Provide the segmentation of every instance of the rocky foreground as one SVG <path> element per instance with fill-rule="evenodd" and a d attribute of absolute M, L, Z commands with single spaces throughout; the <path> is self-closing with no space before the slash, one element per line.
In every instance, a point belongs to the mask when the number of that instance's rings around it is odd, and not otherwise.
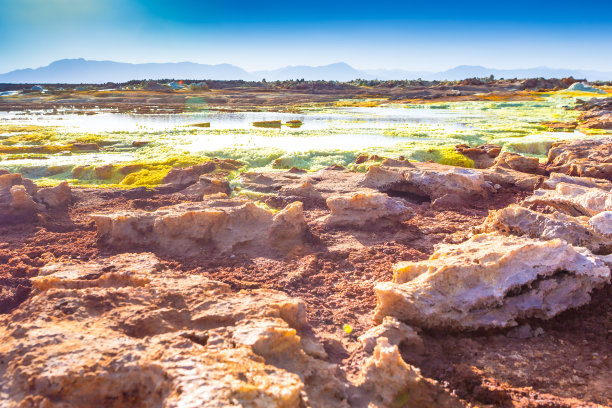
<path fill-rule="evenodd" d="M 366 173 L 350 172 L 337 165 L 311 174 L 294 168 L 286 172 L 243 173 L 235 189 L 205 166 L 173 170 L 158 189 L 111 190 L 77 189 L 64 184 L 43 189 L 18 174 L 0 173 L 0 271 L 3 289 L 0 293 L 0 399 L 5 407 L 369 407 L 452 407 L 469 406 L 592 407 L 612 405 L 612 254 L 612 139 L 560 142 L 552 147 L 546 164 L 490 146 L 456 148 L 480 167 L 469 169 L 397 159 L 358 158 L 361 163 L 373 163 Z"/>

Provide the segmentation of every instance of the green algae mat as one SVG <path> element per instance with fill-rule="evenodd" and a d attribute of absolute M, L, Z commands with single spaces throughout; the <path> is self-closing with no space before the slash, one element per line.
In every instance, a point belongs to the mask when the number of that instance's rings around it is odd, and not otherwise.
<path fill-rule="evenodd" d="M 228 113 L 198 110 L 180 114 L 143 115 L 118 113 L 110 111 L 91 111 L 86 114 L 75 114 L 61 111 L 9 112 L 0 113 L 0 167 L 36 179 L 39 184 L 53 185 L 65 180 L 77 185 L 131 187 L 158 185 L 171 168 L 189 166 L 215 158 L 239 160 L 245 164 L 241 171 L 285 169 L 296 167 L 312 171 L 335 163 L 363 172 L 371 162 L 354 165 L 355 158 L 364 153 L 388 157 L 403 156 L 408 159 L 471 167 L 474 162 L 454 151 L 454 145 L 461 144 L 478 145 L 484 143 L 499 143 L 505 150 L 543 158 L 554 141 L 606 134 L 602 131 L 549 131 L 543 122 L 568 122 L 576 120 L 579 112 L 572 110 L 577 98 L 606 97 L 605 95 L 561 91 L 535 94 L 531 101 L 493 101 L 489 100 L 422 104 L 400 104 L 360 103 L 358 107 L 341 101 L 328 108 L 302 108 L 300 114 L 257 112 Z M 298 126 L 260 127 L 259 123 L 302 123 Z"/>

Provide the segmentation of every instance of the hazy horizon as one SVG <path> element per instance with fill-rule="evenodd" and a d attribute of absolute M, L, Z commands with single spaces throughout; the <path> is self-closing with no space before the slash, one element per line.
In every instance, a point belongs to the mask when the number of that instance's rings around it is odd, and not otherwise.
<path fill-rule="evenodd" d="M 396 69 L 415 71 L 442 71 L 461 65 L 477 65 L 499 69 L 543 67 L 607 71 L 612 67 L 612 4 L 602 0 L 585 0 L 580 10 L 568 2 L 534 2 L 519 0 L 509 8 L 504 4 L 477 0 L 466 2 L 439 1 L 434 3 L 382 1 L 375 3 L 360 1 L 331 3 L 320 1 L 287 4 L 273 1 L 255 3 L 240 1 L 221 4 L 191 0 L 163 1 L 121 0 L 26 0 L 18 1 L 0 0 L 0 53 L 0 72 L 45 66 L 56 60 L 78 58 L 134 63 L 187 61 L 205 64 L 229 63 L 251 71 L 275 69 L 286 66 L 304 65 L 319 66 L 342 61 L 361 70 Z"/>
<path fill-rule="evenodd" d="M 96 62 L 113 62 L 138 65 L 139 64 L 165 64 L 194 63 L 206 65 L 223 65 L 227 64 L 242 68 L 247 72 L 252 73 L 262 71 L 272 71 L 285 68 L 300 67 L 308 67 L 317 68 L 340 64 L 346 64 L 355 69 L 365 71 L 377 71 L 381 70 L 400 71 L 428 72 L 433 73 L 446 71 L 465 66 L 476 67 L 480 67 L 489 69 L 512 70 L 518 70 L 540 68 L 547 68 L 553 70 L 576 70 L 608 72 L 612 71 L 612 67 L 607 71 L 604 69 L 590 69 L 577 67 L 555 66 L 543 65 L 535 66 L 512 66 L 499 68 L 494 66 L 486 66 L 478 64 L 463 64 L 455 65 L 439 70 L 413 70 L 409 68 L 395 67 L 384 67 L 382 66 L 370 68 L 365 68 L 348 63 L 344 61 L 332 61 L 328 63 L 320 64 L 288 64 L 273 66 L 266 68 L 250 70 L 240 65 L 227 62 L 210 63 L 191 60 L 160 61 L 154 60 L 136 62 L 127 60 L 93 59 L 89 59 L 82 57 L 75 57 L 73 58 L 59 58 L 39 66 L 25 66 L 0 73 L 1 74 L 24 69 L 34 69 L 44 68 L 57 62 L 69 60 L 82 60 Z"/>

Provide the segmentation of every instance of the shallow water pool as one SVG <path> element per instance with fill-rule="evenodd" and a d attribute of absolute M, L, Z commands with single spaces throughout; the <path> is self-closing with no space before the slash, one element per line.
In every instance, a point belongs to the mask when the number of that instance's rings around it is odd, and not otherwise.
<path fill-rule="evenodd" d="M 288 168 L 293 165 L 308 169 L 315 169 L 332 164 L 350 165 L 359 154 L 366 153 L 392 157 L 402 155 L 413 160 L 431 160 L 443 163 L 470 166 L 470 161 L 454 152 L 454 146 L 461 143 L 476 145 L 489 142 L 503 145 L 504 149 L 543 157 L 554 140 L 585 137 L 582 132 L 548 132 L 542 122 L 574 121 L 579 113 L 566 108 L 574 105 L 574 99 L 553 93 L 538 100 L 505 102 L 485 101 L 435 103 L 424 105 L 385 105 L 377 107 L 339 107 L 306 109 L 300 114 L 264 112 L 243 112 L 233 113 L 204 111 L 179 114 L 142 115 L 97 111 L 80 114 L 59 111 L 51 112 L 0 112 L 0 142 L 12 139 L 18 126 L 36 126 L 24 132 L 46 132 L 47 141 L 43 137 L 24 139 L 23 144 L 31 143 L 30 139 L 37 139 L 36 143 L 59 144 L 87 141 L 100 144 L 102 151 L 76 154 L 48 154 L 36 157 L 0 155 L 0 167 L 27 173 L 28 167 L 100 165 L 135 161 L 139 163 L 158 162 L 175 155 L 186 155 L 190 158 L 209 157 L 231 158 L 245 162 L 250 169 Z M 261 128 L 252 126 L 254 121 L 299 120 L 303 122 L 302 127 Z M 191 125 L 210 121 L 210 127 L 195 127 Z M 56 180 L 68 176 L 68 172 L 52 175 Z"/>

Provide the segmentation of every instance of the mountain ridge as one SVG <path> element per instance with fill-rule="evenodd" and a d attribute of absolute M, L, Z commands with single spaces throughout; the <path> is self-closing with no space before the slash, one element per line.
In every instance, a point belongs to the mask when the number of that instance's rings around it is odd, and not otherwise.
<path fill-rule="evenodd" d="M 373 80 L 412 80 L 416 79 L 431 80 L 459 80 L 475 77 L 487 77 L 493 74 L 495 78 L 527 78 L 540 77 L 551 78 L 572 77 L 590 80 L 612 80 L 612 72 L 585 70 L 541 67 L 514 69 L 503 69 L 489 68 L 477 65 L 461 65 L 441 72 L 421 71 L 411 71 L 399 69 L 386 69 L 364 70 L 357 69 L 344 62 L 335 63 L 319 66 L 297 65 L 284 67 L 272 70 L 265 70 L 249 72 L 240 67 L 228 63 L 218 64 L 203 64 L 186 61 L 182 62 L 156 63 L 128 63 L 105 60 L 101 61 L 78 58 L 57 60 L 44 67 L 18 69 L 0 75 L 0 83 L 91 83 L 124 82 L 132 80 L 156 80 L 168 78 L 203 80 L 244 80 L 251 81 L 265 79 L 269 81 L 297 79 L 347 81 L 356 79 Z"/>

